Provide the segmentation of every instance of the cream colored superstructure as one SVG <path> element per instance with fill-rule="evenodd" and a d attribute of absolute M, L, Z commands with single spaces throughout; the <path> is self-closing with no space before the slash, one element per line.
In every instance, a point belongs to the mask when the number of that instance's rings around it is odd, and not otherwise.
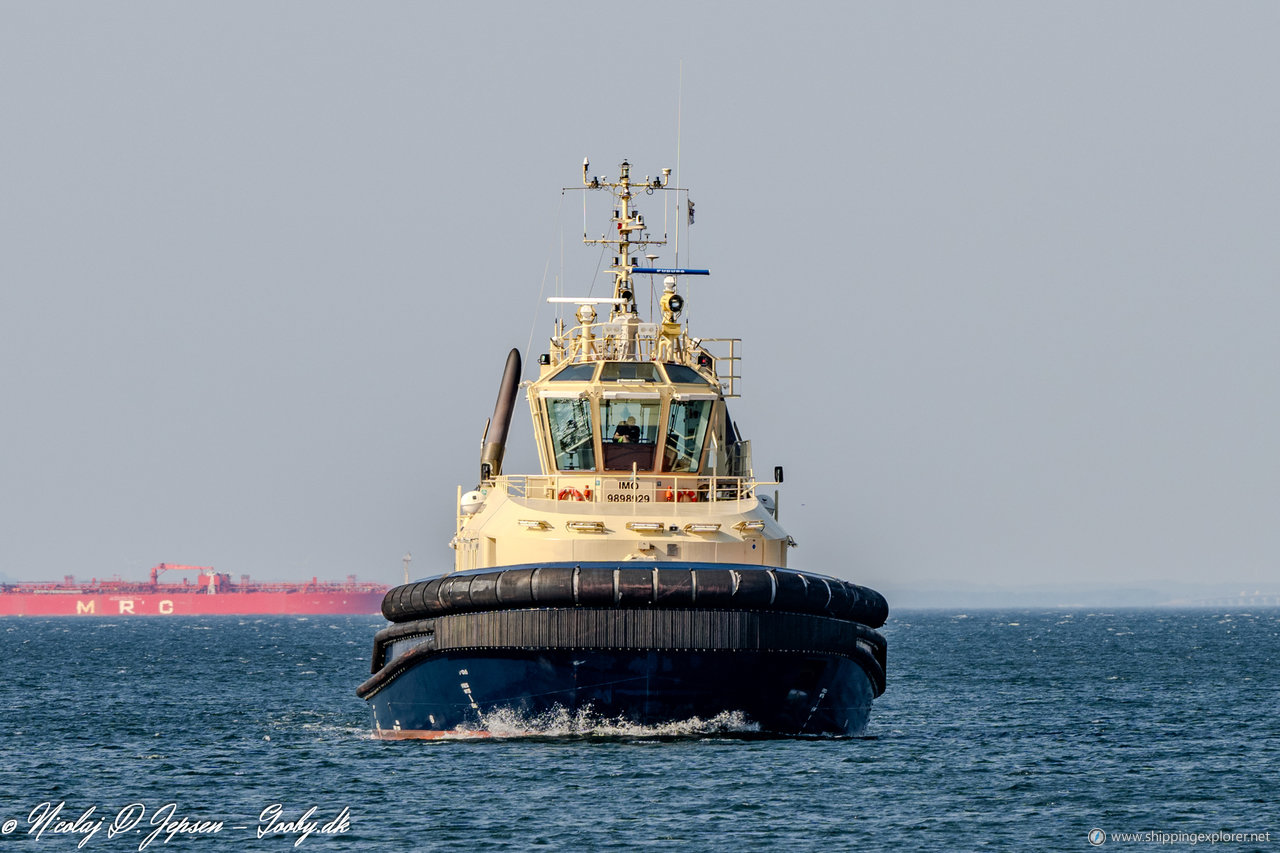
<path fill-rule="evenodd" d="M 676 276 L 706 271 L 643 269 L 631 253 L 636 247 L 665 244 L 648 238 L 642 216 L 631 208 L 633 191 L 669 191 L 667 176 L 633 185 L 625 161 L 617 183 L 588 177 L 584 161 L 584 186 L 614 193 L 613 239 L 585 241 L 606 242 L 615 248 L 613 297 L 553 300 L 577 305 L 574 327 L 558 323 L 536 380 L 525 384 L 542 472 L 538 475 L 507 475 L 485 469 L 486 478 L 473 490 L 459 494 L 455 571 L 537 563 L 639 560 L 746 564 L 786 567 L 788 549 L 796 544 L 777 522 L 776 496 L 764 495 L 752 472 L 749 442 L 742 441 L 726 411 L 725 399 L 736 396 L 737 339 L 691 339 L 679 318 L 684 306 Z M 632 277 L 639 270 L 665 275 L 658 322 L 642 322 L 636 307 Z"/>

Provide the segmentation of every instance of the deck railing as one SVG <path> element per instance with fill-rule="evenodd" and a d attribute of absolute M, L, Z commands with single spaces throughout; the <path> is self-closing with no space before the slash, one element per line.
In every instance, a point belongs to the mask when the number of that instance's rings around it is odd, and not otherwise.
<path fill-rule="evenodd" d="M 673 341 L 661 337 L 658 323 L 603 322 L 574 326 L 555 340 L 565 361 L 575 363 L 616 360 L 635 361 L 673 361 L 694 365 L 709 360 L 711 371 L 721 385 L 726 397 L 738 397 L 738 384 L 740 380 L 741 338 L 709 338 L 697 339 L 682 335 Z"/>
<path fill-rule="evenodd" d="M 708 503 L 743 500 L 755 497 L 755 488 L 761 484 L 753 479 L 741 477 L 685 476 L 650 474 L 631 476 L 622 473 L 612 474 L 588 474 L 530 475 L 508 475 L 497 478 L 496 483 L 508 496 L 523 500 L 574 501 L 611 505 L 636 505 L 670 503 Z"/>

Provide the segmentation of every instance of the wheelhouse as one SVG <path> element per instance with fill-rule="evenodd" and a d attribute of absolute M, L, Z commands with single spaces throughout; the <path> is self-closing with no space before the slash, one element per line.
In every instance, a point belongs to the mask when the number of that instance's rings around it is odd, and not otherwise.
<path fill-rule="evenodd" d="M 719 387 L 696 369 L 679 363 L 628 361 L 572 362 L 530 386 L 535 431 L 545 471 L 562 473 L 591 472 L 701 474 L 708 467 L 713 435 L 722 431 L 723 399 Z"/>

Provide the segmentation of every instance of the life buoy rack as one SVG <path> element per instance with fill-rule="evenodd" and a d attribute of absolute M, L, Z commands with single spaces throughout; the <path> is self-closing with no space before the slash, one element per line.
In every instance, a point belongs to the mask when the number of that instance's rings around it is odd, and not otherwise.
<path fill-rule="evenodd" d="M 668 488 L 665 493 L 665 502 L 697 502 L 699 499 L 696 490 L 677 490 L 673 488 Z"/>
<path fill-rule="evenodd" d="M 572 487 L 566 487 L 558 493 L 558 500 L 562 501 L 571 499 L 577 501 L 590 501 L 592 493 L 589 487 L 581 491 Z"/>

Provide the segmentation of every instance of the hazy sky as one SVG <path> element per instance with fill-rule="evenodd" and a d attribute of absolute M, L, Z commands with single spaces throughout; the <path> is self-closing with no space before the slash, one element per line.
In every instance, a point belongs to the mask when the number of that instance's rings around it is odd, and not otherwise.
<path fill-rule="evenodd" d="M 1224 580 L 1265 585 L 1280 576 L 1280 8 L 1272 2 L 534 4 L 308 3 L 0 3 L 0 573 L 14 579 L 139 575 L 158 561 L 206 564 L 267 579 L 349 574 L 394 582 L 407 549 L 416 575 L 448 568 L 456 484 L 474 484 L 481 434 L 509 347 L 544 351 L 551 313 L 537 299 L 545 274 L 574 295 L 590 286 L 598 252 L 581 246 L 581 200 L 559 189 L 577 183 L 584 154 L 602 175 L 628 157 L 639 176 L 677 165 L 677 108 L 683 59 L 680 174 L 699 211 L 682 260 L 713 270 L 689 298 L 695 335 L 745 338 L 744 397 L 732 408 L 763 472 L 786 465 L 781 517 L 800 544 L 792 565 L 890 588 L 970 580 L 1004 584 Z M 527 411 L 516 417 L 507 470 L 534 460 Z"/>

